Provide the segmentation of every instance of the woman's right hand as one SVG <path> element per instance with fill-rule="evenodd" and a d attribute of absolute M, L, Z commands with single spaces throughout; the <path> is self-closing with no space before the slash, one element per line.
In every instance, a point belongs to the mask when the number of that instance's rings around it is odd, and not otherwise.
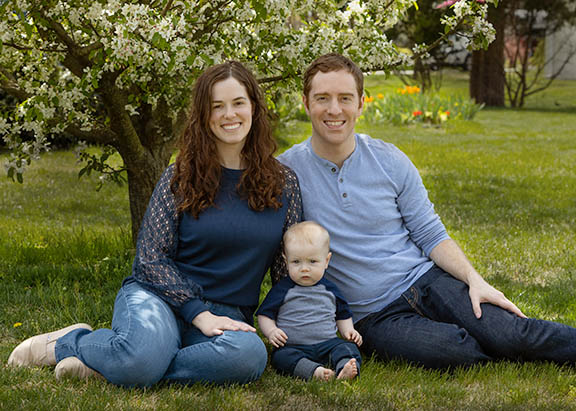
<path fill-rule="evenodd" d="M 256 329 L 244 322 L 235 320 L 225 316 L 217 316 L 208 311 L 204 311 L 199 314 L 192 320 L 192 324 L 200 330 L 206 336 L 210 337 L 223 334 L 223 332 L 227 330 L 234 331 L 239 331 L 256 332 Z"/>

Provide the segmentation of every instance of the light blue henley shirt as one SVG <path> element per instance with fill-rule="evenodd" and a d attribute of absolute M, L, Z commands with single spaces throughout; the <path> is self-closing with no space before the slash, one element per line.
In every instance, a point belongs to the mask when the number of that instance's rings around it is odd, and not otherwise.
<path fill-rule="evenodd" d="M 331 236 L 331 250 L 333 255 L 325 276 L 336 284 L 348 302 L 356 322 L 372 312 L 378 312 L 396 299 L 434 265 L 428 255 L 441 242 L 449 237 L 429 198 L 418 171 L 406 155 L 393 145 L 365 135 L 356 134 L 356 148 L 340 169 L 336 164 L 315 155 L 309 140 L 294 146 L 277 158 L 296 172 L 300 183 L 305 219 L 317 221 L 327 229 Z"/>

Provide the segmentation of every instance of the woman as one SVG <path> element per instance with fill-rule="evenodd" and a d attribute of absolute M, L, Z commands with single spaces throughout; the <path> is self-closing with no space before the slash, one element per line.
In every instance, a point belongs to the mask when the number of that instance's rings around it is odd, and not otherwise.
<path fill-rule="evenodd" d="M 56 365 L 56 377 L 101 375 L 112 383 L 123 386 L 149 386 L 161 380 L 176 382 L 245 383 L 258 379 L 264 370 L 267 358 L 266 348 L 252 327 L 253 313 L 258 301 L 262 279 L 269 267 L 274 281 L 286 273 L 281 253 L 281 237 L 287 228 L 301 219 L 301 199 L 296 175 L 274 159 L 275 144 L 266 116 L 266 106 L 260 89 L 253 75 L 239 63 L 233 61 L 211 67 L 200 76 L 195 84 L 189 121 L 181 140 L 180 152 L 174 165 L 168 167 L 155 188 L 140 230 L 132 275 L 124 280 L 115 302 L 112 329 L 92 330 L 87 324 L 77 324 L 58 331 L 30 338 L 19 345 L 11 354 L 8 363 L 15 366 Z"/>

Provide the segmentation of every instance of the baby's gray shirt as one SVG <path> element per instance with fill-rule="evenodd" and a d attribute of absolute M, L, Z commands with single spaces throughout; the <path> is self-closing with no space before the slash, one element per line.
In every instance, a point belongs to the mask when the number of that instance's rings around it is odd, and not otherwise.
<path fill-rule="evenodd" d="M 281 280 L 269 293 L 256 314 L 275 319 L 277 327 L 283 330 L 288 336 L 287 345 L 297 344 L 316 344 L 337 337 L 337 320 L 349 318 L 352 316 L 347 304 L 334 284 L 324 278 L 312 286 L 300 286 L 287 277 Z"/>

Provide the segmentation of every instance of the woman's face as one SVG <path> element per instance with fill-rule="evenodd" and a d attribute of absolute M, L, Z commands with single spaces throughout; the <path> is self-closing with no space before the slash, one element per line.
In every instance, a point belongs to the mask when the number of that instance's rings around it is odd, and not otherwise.
<path fill-rule="evenodd" d="M 217 138 L 216 145 L 221 152 L 236 148 L 240 152 L 244 145 L 252 124 L 252 104 L 245 88 L 239 81 L 232 77 L 225 79 L 214 84 L 212 88 L 212 92 L 211 111 L 209 125 L 212 132 Z"/>

